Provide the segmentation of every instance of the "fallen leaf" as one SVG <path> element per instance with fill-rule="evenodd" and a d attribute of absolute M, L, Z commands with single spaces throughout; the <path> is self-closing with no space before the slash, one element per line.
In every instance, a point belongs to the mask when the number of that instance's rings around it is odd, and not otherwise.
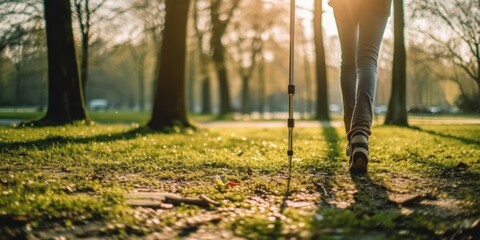
<path fill-rule="evenodd" d="M 227 186 L 232 187 L 240 185 L 240 183 L 236 182 L 228 181 L 226 184 Z"/>

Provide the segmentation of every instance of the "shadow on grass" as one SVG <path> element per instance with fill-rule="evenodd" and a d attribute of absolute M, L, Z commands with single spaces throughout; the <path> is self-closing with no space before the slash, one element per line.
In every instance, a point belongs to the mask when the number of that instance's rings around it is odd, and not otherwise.
<path fill-rule="evenodd" d="M 341 151 L 338 145 L 340 139 L 335 128 L 328 123 L 322 130 L 323 136 L 326 142 L 328 151 L 327 153 L 327 157 L 324 161 L 318 160 L 313 161 L 309 164 L 306 164 L 300 171 L 307 173 L 309 170 L 313 170 L 315 175 L 319 174 L 322 176 L 331 176 L 340 169 L 342 165 L 340 160 L 340 155 Z M 283 230 L 286 223 L 282 216 L 284 216 L 285 211 L 288 207 L 287 201 L 288 201 L 291 193 L 290 190 L 291 177 L 288 177 L 285 192 L 280 203 L 279 210 L 279 214 L 276 216 L 272 233 L 271 239 L 276 239 L 289 238 L 289 236 L 284 236 Z M 322 194 L 330 192 L 333 187 L 330 181 L 325 181 L 325 185 L 317 185 L 317 190 Z"/>
<path fill-rule="evenodd" d="M 287 208 L 287 201 L 290 195 L 290 190 L 291 176 L 289 176 L 287 180 L 287 183 L 284 195 L 281 202 L 279 209 L 279 213 L 275 218 L 273 236 L 272 234 L 272 239 L 279 239 L 281 236 L 284 223 L 284 220 L 282 220 L 281 216 L 283 216 L 286 208 Z"/>
<path fill-rule="evenodd" d="M 430 172 L 429 174 L 437 178 L 439 173 L 441 177 L 448 178 L 459 178 L 471 180 L 472 179 L 480 179 L 480 174 L 477 172 L 473 172 L 468 170 L 469 166 L 461 161 L 461 159 L 449 159 L 452 157 L 448 154 L 441 159 L 441 154 L 439 158 L 434 154 L 427 156 L 421 156 L 415 152 L 409 152 L 409 154 L 413 156 L 412 161 L 418 164 L 427 165 L 441 172 Z M 458 141 L 464 144 L 477 146 L 480 145 L 480 141 L 475 139 L 468 138 L 460 136 L 456 136 L 431 130 L 423 129 L 419 127 L 411 127 L 411 129 L 432 135 L 453 140 Z"/>
<path fill-rule="evenodd" d="M 410 129 L 416 130 L 421 132 L 437 136 L 445 138 L 447 138 L 459 141 L 466 144 L 479 145 L 480 145 L 480 140 L 473 139 L 459 136 L 455 136 L 450 134 L 443 133 L 431 130 L 423 129 L 420 127 L 410 127 Z"/>
<path fill-rule="evenodd" d="M 103 142 L 111 142 L 119 140 L 129 140 L 145 136 L 152 134 L 158 134 L 162 132 L 152 130 L 146 127 L 140 127 L 138 128 L 130 129 L 126 131 L 111 133 L 97 135 L 86 137 L 68 137 L 56 135 L 47 137 L 43 139 L 28 141 L 6 142 L 0 142 L 0 148 L 2 152 L 6 151 L 22 149 L 27 149 L 25 150 L 34 149 L 45 150 L 53 146 L 62 146 L 68 144 L 86 144 L 96 142 L 100 143 Z"/>
<path fill-rule="evenodd" d="M 395 206 L 388 204 L 388 195 L 387 188 L 381 184 L 373 181 L 368 174 L 349 174 L 347 170 L 347 164 L 343 164 L 343 154 L 344 149 L 336 128 L 329 126 L 323 128 L 324 138 L 328 145 L 327 161 L 331 161 L 326 169 L 326 179 L 320 187 L 316 186 L 322 197 L 322 203 L 318 206 L 317 213 L 312 221 L 311 239 L 383 239 L 389 236 L 390 229 L 379 219 L 375 222 L 365 222 L 364 219 L 375 218 L 379 216 L 389 215 L 393 222 L 400 214 L 400 210 Z M 345 181 L 350 179 L 354 187 L 353 197 L 354 201 L 348 208 L 339 207 L 338 202 L 343 200 L 337 195 L 351 194 L 351 191 L 342 188 L 342 183 L 336 184 L 334 178 Z"/>

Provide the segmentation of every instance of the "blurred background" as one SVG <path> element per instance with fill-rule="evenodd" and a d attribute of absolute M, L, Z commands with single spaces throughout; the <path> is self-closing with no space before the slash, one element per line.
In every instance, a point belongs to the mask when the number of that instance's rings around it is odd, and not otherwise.
<path fill-rule="evenodd" d="M 289 2 L 284 0 L 242 0 L 238 1 L 224 0 L 193 0 L 190 8 L 187 43 L 186 74 L 186 92 L 189 114 L 217 115 L 221 110 L 222 96 L 214 63 L 215 36 L 219 34 L 213 26 L 225 26 L 220 36 L 224 52 L 228 99 L 228 113 L 249 118 L 281 118 L 288 109 L 287 98 L 289 30 Z M 85 104 L 88 111 L 117 111 L 147 113 L 152 110 L 156 68 L 161 45 L 165 11 L 164 0 L 71 0 L 74 34 L 81 81 L 84 88 Z M 410 0 L 404 2 L 405 20 L 405 40 L 407 55 L 407 103 L 409 113 L 426 114 L 455 114 L 478 113 L 480 108 L 479 80 L 480 18 L 479 10 L 480 2 L 465 0 L 445 1 L 427 0 L 420 3 Z M 43 13 L 43 0 L 0 0 L 0 111 L 27 111 L 42 112 L 46 110 L 48 96 L 47 53 Z M 314 118 L 317 101 L 317 73 L 314 37 L 314 0 L 297 0 L 295 83 L 297 87 L 295 99 L 295 110 L 302 118 Z M 339 76 L 340 50 L 332 9 L 325 0 L 321 2 L 323 40 L 327 73 L 328 108 L 331 113 L 341 113 L 342 109 Z M 375 104 L 375 113 L 380 115 L 386 113 L 391 91 L 394 35 L 393 30 L 393 17 L 390 17 L 382 46 L 378 69 L 378 81 Z M 427 9 L 428 3 L 435 9 Z"/>

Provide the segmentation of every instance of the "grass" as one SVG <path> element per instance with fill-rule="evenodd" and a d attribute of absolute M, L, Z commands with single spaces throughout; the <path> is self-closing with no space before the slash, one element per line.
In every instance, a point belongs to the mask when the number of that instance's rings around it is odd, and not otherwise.
<path fill-rule="evenodd" d="M 0 235 L 15 237 L 51 238 L 61 236 L 74 238 L 107 236 L 125 238 L 159 233 L 173 238 L 194 237 L 202 234 L 235 236 L 253 239 L 329 238 L 404 239 L 462 238 L 479 236 L 480 202 L 480 125 L 422 125 L 412 128 L 388 126 L 376 126 L 371 141 L 371 157 L 368 176 L 351 176 L 347 171 L 347 158 L 344 154 L 345 136 L 342 128 L 296 128 L 294 132 L 294 146 L 293 177 L 286 196 L 287 159 L 286 155 L 287 133 L 284 128 L 215 128 L 183 133 L 164 134 L 152 132 L 135 126 L 117 125 L 97 125 L 93 126 L 76 126 L 29 128 L 0 127 L 0 221 L 7 223 L 0 227 Z M 191 197 L 206 195 L 222 204 L 207 210 L 187 204 L 169 209 L 131 208 L 124 194 L 133 191 L 169 192 Z M 413 204 L 403 205 L 401 200 L 428 192 L 431 196 Z M 225 176 L 226 180 L 240 182 L 239 186 L 232 187 L 216 184 L 214 177 L 218 175 Z"/>
<path fill-rule="evenodd" d="M 117 111 L 88 111 L 87 113 L 90 119 L 98 123 L 107 124 L 129 124 L 133 123 L 141 125 L 147 123 L 151 116 L 150 112 Z M 470 114 L 433 114 L 410 114 L 409 119 L 410 123 L 417 124 L 431 124 L 440 121 L 466 121 L 478 119 L 478 115 Z M 20 109 L 0 108 L 0 119 L 9 119 L 26 121 L 39 119 L 46 113 L 32 109 Z M 219 116 L 214 114 L 190 114 L 190 118 L 195 122 L 208 122 L 220 120 L 225 121 L 241 120 L 250 121 L 263 121 L 266 119 L 256 119 L 251 116 L 241 116 L 241 114 L 231 114 L 219 118 Z M 342 121 L 343 117 L 341 113 L 332 113 L 330 115 L 332 121 Z M 376 115 L 374 120 L 375 124 L 383 124 L 384 120 L 384 115 L 380 114 L 381 115 Z M 279 116 L 275 116 L 278 117 L 270 120 L 279 120 L 284 121 L 287 116 L 282 116 L 278 119 Z M 302 121 L 316 121 L 311 119 L 302 119 Z M 298 115 L 296 118 L 300 118 Z"/>

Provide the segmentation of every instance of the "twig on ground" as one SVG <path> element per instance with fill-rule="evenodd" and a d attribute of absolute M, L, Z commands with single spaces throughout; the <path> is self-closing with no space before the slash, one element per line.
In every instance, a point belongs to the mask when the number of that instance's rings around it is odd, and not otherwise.
<path fill-rule="evenodd" d="M 179 195 L 171 193 L 157 192 L 134 192 L 126 195 L 127 201 L 130 206 L 140 207 L 157 208 L 171 208 L 169 204 L 177 206 L 177 205 L 184 204 L 195 205 L 200 207 L 207 208 L 211 206 L 211 205 L 216 206 L 220 204 L 204 195 L 201 195 L 200 198 L 193 198 L 183 197 Z"/>
<path fill-rule="evenodd" d="M 390 198 L 389 197 L 388 202 L 392 203 L 396 205 L 407 206 L 411 206 L 417 204 L 426 199 L 431 199 L 435 198 L 435 195 L 432 193 L 424 193 L 410 197 L 406 199 L 400 200 L 395 200 Z"/>

